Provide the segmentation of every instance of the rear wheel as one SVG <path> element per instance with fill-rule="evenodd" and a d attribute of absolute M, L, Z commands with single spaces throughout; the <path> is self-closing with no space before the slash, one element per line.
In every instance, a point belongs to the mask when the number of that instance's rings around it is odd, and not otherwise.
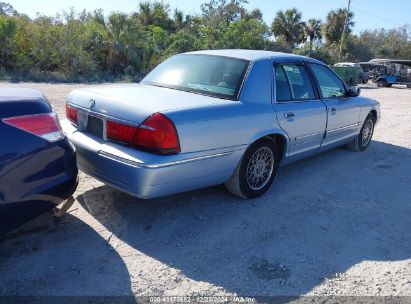
<path fill-rule="evenodd" d="M 366 119 L 364 123 L 358 136 L 350 143 L 345 146 L 351 150 L 358 152 L 361 152 L 367 149 L 371 141 L 373 135 L 375 123 L 375 119 L 373 115 L 369 114 Z"/>
<path fill-rule="evenodd" d="M 278 157 L 277 148 L 274 142 L 268 138 L 264 138 L 251 145 L 244 154 L 231 177 L 225 184 L 228 190 L 233 194 L 246 199 L 251 198 L 255 198 L 264 194 L 270 187 L 275 177 L 278 167 Z"/>
<path fill-rule="evenodd" d="M 387 82 L 384 80 L 378 80 L 377 85 L 379 87 L 386 87 L 387 86 Z"/>

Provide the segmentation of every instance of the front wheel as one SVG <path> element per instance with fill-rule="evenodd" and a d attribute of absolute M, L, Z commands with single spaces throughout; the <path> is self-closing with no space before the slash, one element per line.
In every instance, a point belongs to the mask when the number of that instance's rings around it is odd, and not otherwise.
<path fill-rule="evenodd" d="M 370 115 L 368 115 L 364 123 L 358 136 L 350 143 L 345 146 L 351 150 L 358 152 L 361 152 L 367 149 L 371 141 L 373 134 L 374 130 L 375 122 L 374 116 Z"/>
<path fill-rule="evenodd" d="M 231 177 L 225 184 L 227 189 L 233 194 L 246 199 L 251 198 L 255 198 L 264 194 L 270 187 L 275 177 L 278 167 L 279 162 L 277 148 L 273 140 L 265 138 L 251 145 L 244 154 Z"/>

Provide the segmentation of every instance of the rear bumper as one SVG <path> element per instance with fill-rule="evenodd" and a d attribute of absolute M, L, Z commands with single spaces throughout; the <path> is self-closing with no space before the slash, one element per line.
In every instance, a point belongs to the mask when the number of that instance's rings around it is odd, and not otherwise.
<path fill-rule="evenodd" d="M 68 121 L 64 120 L 62 124 L 65 133 L 76 148 L 77 159 L 80 170 L 93 177 L 120 190 L 140 198 L 153 198 L 206 187 L 223 183 L 230 177 L 242 155 L 246 147 L 229 148 L 193 153 L 183 153 L 175 155 L 155 155 L 117 144 L 77 131 Z"/>

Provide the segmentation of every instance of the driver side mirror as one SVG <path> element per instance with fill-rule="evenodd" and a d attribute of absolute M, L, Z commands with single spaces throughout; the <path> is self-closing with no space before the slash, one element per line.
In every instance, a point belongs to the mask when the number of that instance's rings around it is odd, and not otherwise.
<path fill-rule="evenodd" d="M 349 97 L 358 97 L 360 95 L 361 89 L 357 86 L 352 86 L 348 88 L 347 95 Z"/>

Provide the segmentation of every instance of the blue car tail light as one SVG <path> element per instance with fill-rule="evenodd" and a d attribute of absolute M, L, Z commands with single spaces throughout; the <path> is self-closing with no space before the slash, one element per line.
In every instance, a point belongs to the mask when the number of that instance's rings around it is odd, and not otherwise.
<path fill-rule="evenodd" d="M 57 115 L 54 113 L 46 113 L 44 114 L 39 114 L 22 116 L 7 118 L 3 119 L 2 121 L 7 124 L 40 137 L 50 142 L 54 142 L 63 139 L 64 135 L 59 122 Z"/>

